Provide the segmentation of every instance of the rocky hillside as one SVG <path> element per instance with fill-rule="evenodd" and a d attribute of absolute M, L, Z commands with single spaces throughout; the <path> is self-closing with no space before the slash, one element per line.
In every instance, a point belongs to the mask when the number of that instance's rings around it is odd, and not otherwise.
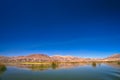
<path fill-rule="evenodd" d="M 97 61 L 120 61 L 120 54 L 116 54 L 103 59 L 98 59 L 84 58 L 77 57 L 71 56 L 62 56 L 58 55 L 54 56 L 50 56 L 43 54 L 33 54 L 26 56 L 22 56 L 10 57 L 0 56 L 0 62 L 6 62 L 10 63 L 19 62 L 17 63 L 22 62 L 82 62 Z"/>
<path fill-rule="evenodd" d="M 52 61 L 51 57 L 48 56 L 44 54 L 30 54 L 32 55 L 25 56 L 21 56 L 11 57 L 7 57 L 7 58 L 2 56 L 0 57 L 0 61 L 3 62 L 51 62 Z M 6 61 L 6 59 L 7 59 L 7 60 Z"/>
<path fill-rule="evenodd" d="M 0 62 L 8 62 L 10 59 L 10 57 L 0 56 Z"/>
<path fill-rule="evenodd" d="M 120 58 L 120 54 L 114 54 L 114 55 L 107 57 L 110 58 Z"/>
<path fill-rule="evenodd" d="M 51 56 L 52 59 L 57 62 L 82 62 L 86 60 L 85 58 L 76 57 L 72 56 L 63 56 L 58 55 L 54 56 Z"/>
<path fill-rule="evenodd" d="M 120 61 L 120 54 L 115 54 L 113 55 L 108 57 L 103 60 L 105 61 Z"/>

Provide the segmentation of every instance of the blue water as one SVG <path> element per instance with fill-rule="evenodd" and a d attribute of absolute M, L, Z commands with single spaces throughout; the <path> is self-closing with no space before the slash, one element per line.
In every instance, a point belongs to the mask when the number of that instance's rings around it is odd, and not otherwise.
<path fill-rule="evenodd" d="M 33 68 L 26 66 L 7 66 L 7 70 L 4 72 L 0 74 L 0 80 L 120 80 L 120 65 L 116 64 L 105 64 L 101 63 L 103 64 L 99 64 L 95 66 L 89 64 L 79 65 L 62 65 L 58 67 L 54 68 L 48 67 L 46 68 L 42 67 L 43 68 L 45 69 L 41 69 L 41 67 L 37 67 L 38 68 Z"/>

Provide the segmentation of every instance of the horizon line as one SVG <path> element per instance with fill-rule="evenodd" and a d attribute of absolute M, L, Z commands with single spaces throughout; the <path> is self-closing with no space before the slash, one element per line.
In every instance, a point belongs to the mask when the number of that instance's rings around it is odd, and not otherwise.
<path fill-rule="evenodd" d="M 94 59 L 99 57 L 93 57 L 95 58 L 91 57 L 84 57 L 78 56 L 66 55 L 57 55 L 59 54 L 55 55 L 50 55 L 43 53 L 29 53 L 31 54 L 23 55 L 11 56 L 0 55 L 0 56 L 7 57 L 14 57 L 23 56 L 36 55 L 40 55 L 38 54 L 43 55 L 41 54 L 46 55 L 50 57 L 55 56 L 69 56 L 81 58 L 89 58 Z M 115 53 L 106 57 L 102 57 L 105 58 L 106 58 L 113 55 L 117 55 L 120 54 L 120 53 Z M 98 58 L 101 59 L 102 59 L 102 58 Z"/>

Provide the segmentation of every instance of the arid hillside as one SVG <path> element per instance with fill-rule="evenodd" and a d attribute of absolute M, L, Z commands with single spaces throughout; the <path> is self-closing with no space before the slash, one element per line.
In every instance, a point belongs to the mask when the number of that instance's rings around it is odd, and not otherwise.
<path fill-rule="evenodd" d="M 120 61 L 120 54 L 115 54 L 113 55 L 108 57 L 103 60 L 105 61 Z"/>
<path fill-rule="evenodd" d="M 89 58 L 85 58 L 70 56 L 62 56 L 60 55 L 50 56 L 43 54 L 33 54 L 26 56 L 22 56 L 10 57 L 0 56 L 0 62 L 8 63 L 12 63 L 27 62 L 83 62 L 98 61 L 120 61 L 120 54 L 115 54 L 110 56 L 106 58 L 101 59 L 97 58 L 98 59 Z"/>

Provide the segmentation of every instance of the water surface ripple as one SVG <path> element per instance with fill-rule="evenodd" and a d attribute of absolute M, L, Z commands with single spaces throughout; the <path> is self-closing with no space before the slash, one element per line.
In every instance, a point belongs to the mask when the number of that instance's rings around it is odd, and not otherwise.
<path fill-rule="evenodd" d="M 0 80 L 120 80 L 120 65 L 118 64 L 112 64 L 108 63 L 110 64 L 105 64 L 101 63 L 103 64 L 90 65 L 92 64 L 62 64 L 55 66 L 54 64 L 53 66 L 47 65 L 36 65 L 38 66 L 30 65 L 21 65 L 7 66 L 7 70 L 1 73 L 0 76 Z"/>

